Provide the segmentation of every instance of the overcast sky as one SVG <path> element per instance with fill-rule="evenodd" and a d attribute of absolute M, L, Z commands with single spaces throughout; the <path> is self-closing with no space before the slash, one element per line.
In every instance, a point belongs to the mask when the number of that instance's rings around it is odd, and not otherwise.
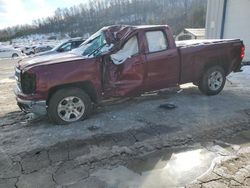
<path fill-rule="evenodd" d="M 0 0 L 0 29 L 7 28 L 5 27 L 21 24 L 31 24 L 32 20 L 49 16 L 53 15 L 54 11 L 58 8 L 71 7 L 69 6 L 77 5 L 81 3 L 85 4 L 88 0 Z"/>

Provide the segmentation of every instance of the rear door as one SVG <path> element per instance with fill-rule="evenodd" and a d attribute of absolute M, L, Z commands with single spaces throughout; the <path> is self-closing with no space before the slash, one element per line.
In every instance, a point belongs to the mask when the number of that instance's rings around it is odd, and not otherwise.
<path fill-rule="evenodd" d="M 146 56 L 146 76 L 145 83 L 148 90 L 155 90 L 164 88 L 176 85 L 178 83 L 179 79 L 180 64 L 178 51 L 175 46 L 171 46 L 166 34 L 165 30 L 150 30 L 145 32 L 144 36 L 147 44 L 145 56 Z"/>

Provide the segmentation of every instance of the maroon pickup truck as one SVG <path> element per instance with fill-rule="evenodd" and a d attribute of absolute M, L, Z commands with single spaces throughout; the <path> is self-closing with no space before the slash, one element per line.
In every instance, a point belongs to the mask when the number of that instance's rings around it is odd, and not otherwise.
<path fill-rule="evenodd" d="M 57 124 L 65 124 L 85 119 L 91 113 L 94 104 L 111 97 L 125 97 L 137 96 L 145 92 L 161 89 L 191 82 L 198 86 L 201 92 L 207 95 L 215 95 L 221 92 L 225 84 L 226 76 L 233 71 L 236 72 L 240 71 L 242 60 L 244 56 L 244 46 L 242 41 L 238 39 L 232 40 L 220 40 L 184 41 L 175 43 L 171 30 L 167 25 L 162 26 L 111 26 L 103 28 L 93 35 L 78 48 L 70 52 L 58 55 L 39 57 L 23 60 L 19 62 L 16 68 L 16 73 L 17 87 L 15 91 L 18 105 L 24 112 L 32 112 L 38 114 L 47 114 L 52 121 Z"/>

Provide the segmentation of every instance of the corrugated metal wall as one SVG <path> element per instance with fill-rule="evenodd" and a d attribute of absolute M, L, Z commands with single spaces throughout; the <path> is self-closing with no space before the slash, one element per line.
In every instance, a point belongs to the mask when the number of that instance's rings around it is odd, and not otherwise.
<path fill-rule="evenodd" d="M 226 0 L 208 0 L 207 10 L 206 27 L 206 38 L 209 39 L 218 39 L 220 38 L 222 22 L 223 13 L 223 9 L 224 1 Z"/>
<path fill-rule="evenodd" d="M 243 40 L 246 48 L 246 56 L 244 60 L 246 61 L 250 61 L 250 0 L 228 0 L 226 15 L 224 31 L 224 37 L 222 38 L 239 38 Z"/>
<path fill-rule="evenodd" d="M 250 0 L 227 0 L 226 7 L 224 27 L 224 32 L 222 32 L 223 28 L 223 14 L 224 4 L 226 0 L 208 0 L 207 14 L 206 25 L 206 38 L 211 39 L 217 39 L 223 36 L 223 38 L 239 38 L 243 40 L 246 47 L 246 54 L 245 61 L 250 61 Z"/>

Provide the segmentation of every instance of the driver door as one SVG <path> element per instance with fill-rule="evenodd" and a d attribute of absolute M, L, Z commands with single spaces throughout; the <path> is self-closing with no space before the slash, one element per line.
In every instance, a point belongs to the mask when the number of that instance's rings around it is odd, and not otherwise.
<path fill-rule="evenodd" d="M 145 74 L 144 68 L 145 56 L 141 52 L 139 45 L 139 35 L 134 35 L 127 40 L 120 50 L 111 55 L 108 61 L 108 68 L 107 70 L 109 79 L 108 80 L 108 85 L 105 89 L 108 96 L 116 97 L 129 96 L 133 96 L 138 94 L 142 92 L 144 84 L 144 80 Z"/>

